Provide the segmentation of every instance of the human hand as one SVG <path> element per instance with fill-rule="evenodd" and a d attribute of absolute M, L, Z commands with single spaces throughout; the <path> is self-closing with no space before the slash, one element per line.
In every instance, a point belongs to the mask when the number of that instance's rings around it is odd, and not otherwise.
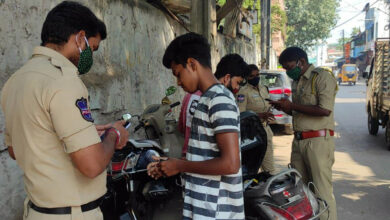
<path fill-rule="evenodd" d="M 95 125 L 96 128 L 99 136 L 102 136 L 105 132 L 105 131 L 111 127 L 112 127 L 112 124 L 110 123 L 103 125 Z"/>
<path fill-rule="evenodd" d="M 147 172 L 149 176 L 155 179 L 157 179 L 165 175 L 163 173 L 160 169 L 160 162 L 161 160 L 165 160 L 168 158 L 163 158 L 156 156 L 152 156 L 152 159 L 156 162 L 152 162 L 147 165 Z"/>
<path fill-rule="evenodd" d="M 264 113 L 260 113 L 258 114 L 260 118 L 268 122 L 275 120 L 275 119 L 274 115 L 270 112 L 262 112 Z"/>
<path fill-rule="evenodd" d="M 129 135 L 128 131 L 124 128 L 124 124 L 127 123 L 123 120 L 119 120 L 121 121 L 118 121 L 113 124 L 112 123 L 112 127 L 118 130 L 120 134 L 118 143 L 116 144 L 115 149 L 119 150 L 126 146 L 129 136 Z"/>
<path fill-rule="evenodd" d="M 288 99 L 283 98 L 277 101 L 270 101 L 269 103 L 274 106 L 277 110 L 280 110 L 286 113 L 290 113 L 292 110 L 292 102 Z"/>
<path fill-rule="evenodd" d="M 167 160 L 160 162 L 160 167 L 161 173 L 162 171 L 165 176 L 172 176 L 177 174 L 180 173 L 180 163 L 182 160 L 174 158 L 168 158 Z"/>

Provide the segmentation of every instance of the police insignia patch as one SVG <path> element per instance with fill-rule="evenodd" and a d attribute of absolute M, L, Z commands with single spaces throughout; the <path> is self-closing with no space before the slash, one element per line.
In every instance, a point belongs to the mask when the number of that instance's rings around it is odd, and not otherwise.
<path fill-rule="evenodd" d="M 79 109 L 82 116 L 85 120 L 90 122 L 94 122 L 94 118 L 93 120 L 90 109 L 88 108 L 88 104 L 87 99 L 86 99 L 82 97 L 82 98 L 76 100 L 76 103 L 75 103 L 78 108 Z"/>
<path fill-rule="evenodd" d="M 245 95 L 239 95 L 237 96 L 237 100 L 240 104 L 241 103 L 245 101 Z"/>

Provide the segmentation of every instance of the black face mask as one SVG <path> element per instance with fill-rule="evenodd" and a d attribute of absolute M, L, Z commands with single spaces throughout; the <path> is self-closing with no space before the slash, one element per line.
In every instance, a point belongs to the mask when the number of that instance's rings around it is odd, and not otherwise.
<path fill-rule="evenodd" d="M 258 76 L 255 77 L 255 78 L 248 80 L 248 83 L 252 85 L 253 86 L 257 86 L 258 85 L 260 81 L 260 77 Z"/>

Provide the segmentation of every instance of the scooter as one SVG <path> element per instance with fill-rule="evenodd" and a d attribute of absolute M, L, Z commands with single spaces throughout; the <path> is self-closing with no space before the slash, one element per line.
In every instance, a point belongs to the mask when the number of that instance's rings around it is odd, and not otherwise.
<path fill-rule="evenodd" d="M 256 114 L 250 111 L 241 113 L 241 137 L 242 141 L 241 146 L 242 164 L 244 187 L 244 202 L 246 219 L 251 220 L 277 219 L 282 220 L 312 220 L 317 219 L 328 210 L 328 206 L 326 202 L 320 198 L 315 197 L 312 191 L 303 182 L 301 176 L 297 170 L 290 168 L 273 176 L 267 173 L 257 173 L 266 150 L 266 143 L 267 143 L 265 130 Z M 315 189 L 315 185 L 311 182 L 309 185 Z M 260 159 L 260 162 L 256 162 Z"/>
<path fill-rule="evenodd" d="M 162 99 L 161 104 L 154 104 L 147 106 L 147 107 L 139 118 L 140 118 L 139 123 L 135 128 L 136 133 L 140 128 L 144 128 L 147 140 L 148 139 L 154 140 L 159 143 L 166 156 L 176 158 L 180 158 L 184 141 L 183 134 L 180 133 L 177 128 L 177 121 L 172 113 L 172 109 L 180 105 L 180 102 L 172 103 L 168 97 L 172 95 L 176 92 L 176 87 L 172 86 L 166 90 L 166 96 Z"/>

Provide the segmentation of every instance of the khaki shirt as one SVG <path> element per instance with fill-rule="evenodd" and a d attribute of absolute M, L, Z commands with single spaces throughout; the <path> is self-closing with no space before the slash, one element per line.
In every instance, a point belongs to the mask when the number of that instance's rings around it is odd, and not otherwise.
<path fill-rule="evenodd" d="M 236 96 L 238 106 L 241 112 L 249 110 L 258 113 L 262 113 L 270 111 L 271 105 L 264 99 L 268 98 L 270 98 L 268 90 L 265 86 L 258 84 L 258 88 L 249 84 L 246 85 L 240 89 Z"/>
<path fill-rule="evenodd" d="M 97 177 L 92 179 L 85 176 L 78 170 L 72 162 L 69 154 L 89 146 L 100 142 L 100 138 L 94 125 L 88 105 L 88 91 L 78 75 L 78 70 L 69 60 L 59 53 L 46 47 L 36 47 L 30 60 L 9 78 L 2 91 L 1 103 L 5 118 L 5 142 L 7 146 L 12 146 L 15 154 L 17 163 L 24 172 L 24 178 L 25 188 L 29 199 L 37 206 L 49 208 L 57 207 L 78 206 L 95 200 L 106 193 L 106 173 L 104 172 Z"/>
<path fill-rule="evenodd" d="M 316 105 L 324 109 L 331 110 L 331 115 L 322 117 L 316 116 L 312 116 L 295 111 L 292 112 L 293 120 L 293 127 L 294 131 L 306 131 L 326 129 L 334 130 L 334 110 L 335 98 L 337 91 L 337 83 L 335 78 L 327 71 L 321 68 L 315 68 L 312 64 L 305 73 L 301 76 L 299 81 L 294 81 L 292 85 L 292 99 L 293 103 L 305 105 Z"/>

